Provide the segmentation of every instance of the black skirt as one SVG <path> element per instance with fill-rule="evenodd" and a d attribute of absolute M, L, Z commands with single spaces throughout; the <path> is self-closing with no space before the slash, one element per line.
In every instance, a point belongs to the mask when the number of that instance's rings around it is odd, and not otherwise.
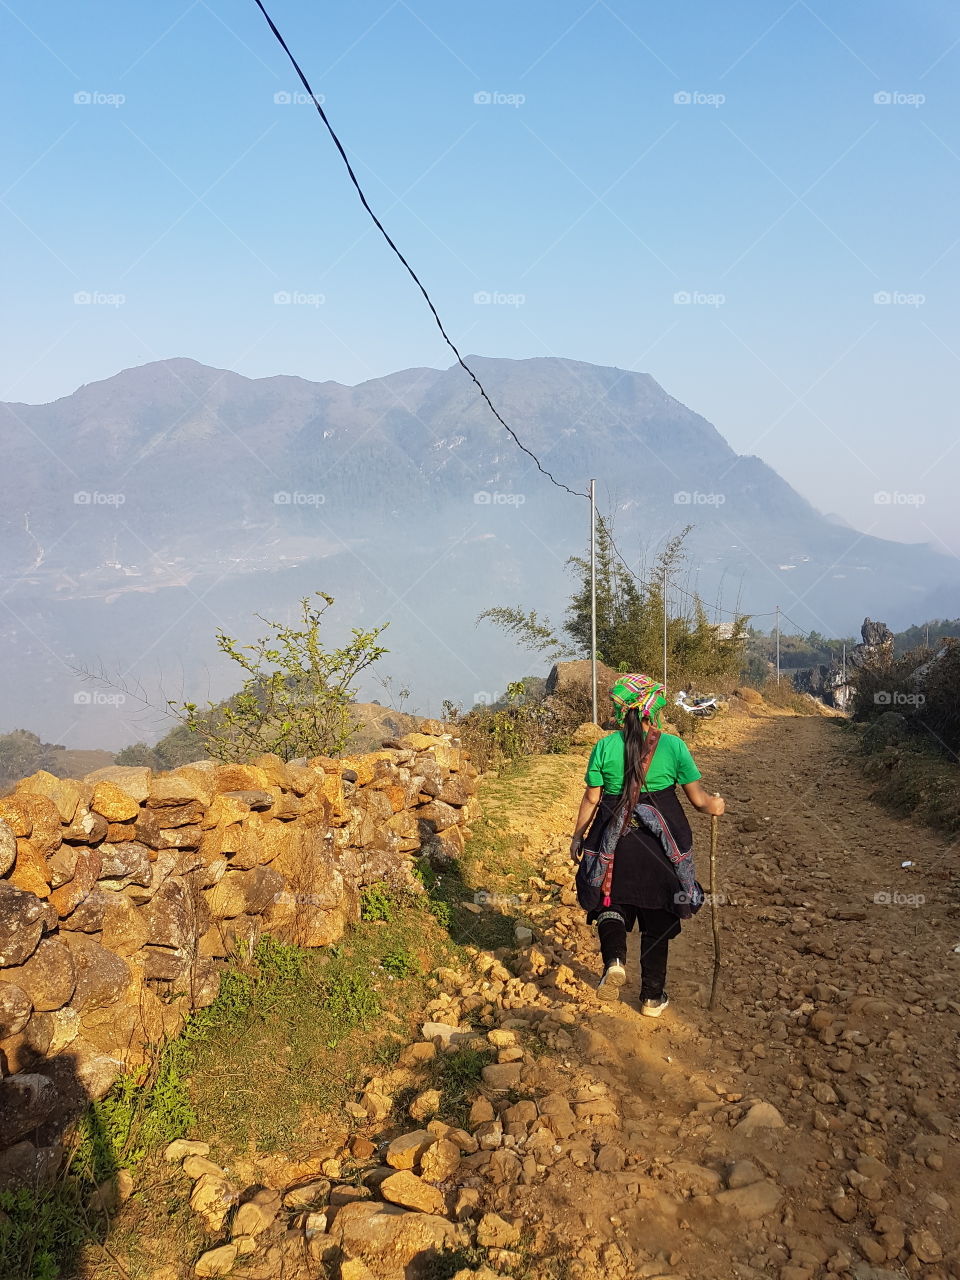
<path fill-rule="evenodd" d="M 610 899 L 614 905 L 628 905 L 642 909 L 667 911 L 677 915 L 676 895 L 682 890 L 676 873 L 659 840 L 646 830 L 630 825 L 620 839 L 615 854 Z M 641 794 L 637 803 L 649 804 L 657 809 L 681 850 L 692 845 L 692 831 L 674 786 L 666 789 Z M 614 816 L 620 797 L 604 793 L 586 839 L 588 847 L 597 850 L 607 824 Z"/>

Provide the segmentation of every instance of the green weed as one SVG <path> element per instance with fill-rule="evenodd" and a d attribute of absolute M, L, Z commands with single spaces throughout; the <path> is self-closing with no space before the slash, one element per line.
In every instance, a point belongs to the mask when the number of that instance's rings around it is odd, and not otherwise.
<path fill-rule="evenodd" d="M 494 1050 L 481 1050 L 461 1047 L 449 1053 L 442 1053 L 431 1061 L 431 1087 L 438 1089 L 442 1095 L 437 1117 L 462 1127 L 466 1122 L 473 1096 L 481 1081 L 483 1068 L 494 1061 L 496 1056 Z"/>
<path fill-rule="evenodd" d="M 404 979 L 417 972 L 419 967 L 416 961 L 405 948 L 399 947 L 392 950 L 385 955 L 381 962 L 383 969 L 395 979 Z"/>
<path fill-rule="evenodd" d="M 89 1234 L 79 1199 L 72 1185 L 60 1181 L 50 1192 L 35 1192 L 24 1189 L 0 1192 L 0 1274 L 7 1280 L 56 1280 L 63 1275 L 62 1260 L 75 1258 Z"/>
<path fill-rule="evenodd" d="M 368 887 L 361 892 L 361 906 L 360 917 L 363 922 L 375 922 L 379 921 L 388 922 L 393 920 L 395 913 L 393 900 L 390 894 L 379 887 Z"/>

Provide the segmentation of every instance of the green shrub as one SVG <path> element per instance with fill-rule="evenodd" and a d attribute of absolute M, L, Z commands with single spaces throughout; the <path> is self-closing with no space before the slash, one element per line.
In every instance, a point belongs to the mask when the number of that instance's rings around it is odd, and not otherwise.
<path fill-rule="evenodd" d="M 375 922 L 379 921 L 388 922 L 394 918 L 394 905 L 391 895 L 379 886 L 371 886 L 362 890 L 360 916 L 361 920 L 368 922 Z"/>
<path fill-rule="evenodd" d="M 416 961 L 405 947 L 397 947 L 388 952 L 383 958 L 381 962 L 383 969 L 393 977 L 397 979 L 402 979 L 410 976 L 417 972 L 419 967 Z"/>
<path fill-rule="evenodd" d="M 60 1179 L 48 1190 L 35 1191 L 24 1189 L 0 1191 L 0 1276 L 8 1280 L 66 1280 L 84 1244 L 92 1235 L 84 1212 L 78 1183 L 71 1179 Z"/>
<path fill-rule="evenodd" d="M 228 761 L 247 760 L 263 753 L 275 753 L 285 761 L 301 756 L 334 755 L 342 750 L 357 726 L 350 707 L 356 692 L 354 684 L 359 675 L 388 652 L 378 641 L 387 624 L 369 631 L 353 628 L 351 641 L 338 648 L 327 651 L 320 636 L 321 620 L 334 601 L 332 597 L 318 590 L 319 605 L 307 597 L 300 600 L 300 626 L 260 618 L 272 633 L 244 646 L 221 630 L 216 633 L 217 647 L 246 673 L 239 691 L 225 701 L 202 708 L 193 703 L 170 704 L 172 712 L 202 741 L 209 755 Z"/>

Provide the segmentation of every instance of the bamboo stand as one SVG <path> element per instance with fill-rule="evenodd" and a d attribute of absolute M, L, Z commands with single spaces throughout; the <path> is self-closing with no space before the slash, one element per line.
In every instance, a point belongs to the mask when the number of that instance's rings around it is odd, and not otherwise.
<path fill-rule="evenodd" d="M 719 976 L 722 963 L 721 956 L 718 909 L 717 847 L 718 843 L 718 816 L 711 815 L 710 857 L 710 879 L 711 913 L 714 948 L 714 965 L 708 1010 L 713 1011 L 716 1000 Z"/>

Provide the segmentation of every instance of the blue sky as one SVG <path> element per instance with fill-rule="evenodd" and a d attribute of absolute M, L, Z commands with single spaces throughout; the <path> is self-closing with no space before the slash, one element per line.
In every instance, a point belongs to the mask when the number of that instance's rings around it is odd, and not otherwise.
<path fill-rule="evenodd" d="M 272 12 L 314 83 L 377 209 L 432 291 L 451 331 L 465 351 L 512 358 L 553 354 L 646 371 L 716 425 L 738 451 L 759 453 L 818 506 L 874 533 L 960 551 L 957 424 L 960 125 L 955 86 L 960 65 L 960 14 L 945 3 L 695 3 L 660 5 L 552 0 L 476 5 L 380 0 L 334 5 L 272 0 Z M 176 0 L 154 6 L 11 1 L 1 6 L 4 118 L 2 227 L 9 259 L 0 364 L 0 399 L 42 402 L 146 360 L 183 355 L 253 376 L 288 373 L 353 382 L 408 366 L 451 363 L 416 291 L 368 223 L 312 107 L 290 100 L 300 88 L 251 0 Z"/>

